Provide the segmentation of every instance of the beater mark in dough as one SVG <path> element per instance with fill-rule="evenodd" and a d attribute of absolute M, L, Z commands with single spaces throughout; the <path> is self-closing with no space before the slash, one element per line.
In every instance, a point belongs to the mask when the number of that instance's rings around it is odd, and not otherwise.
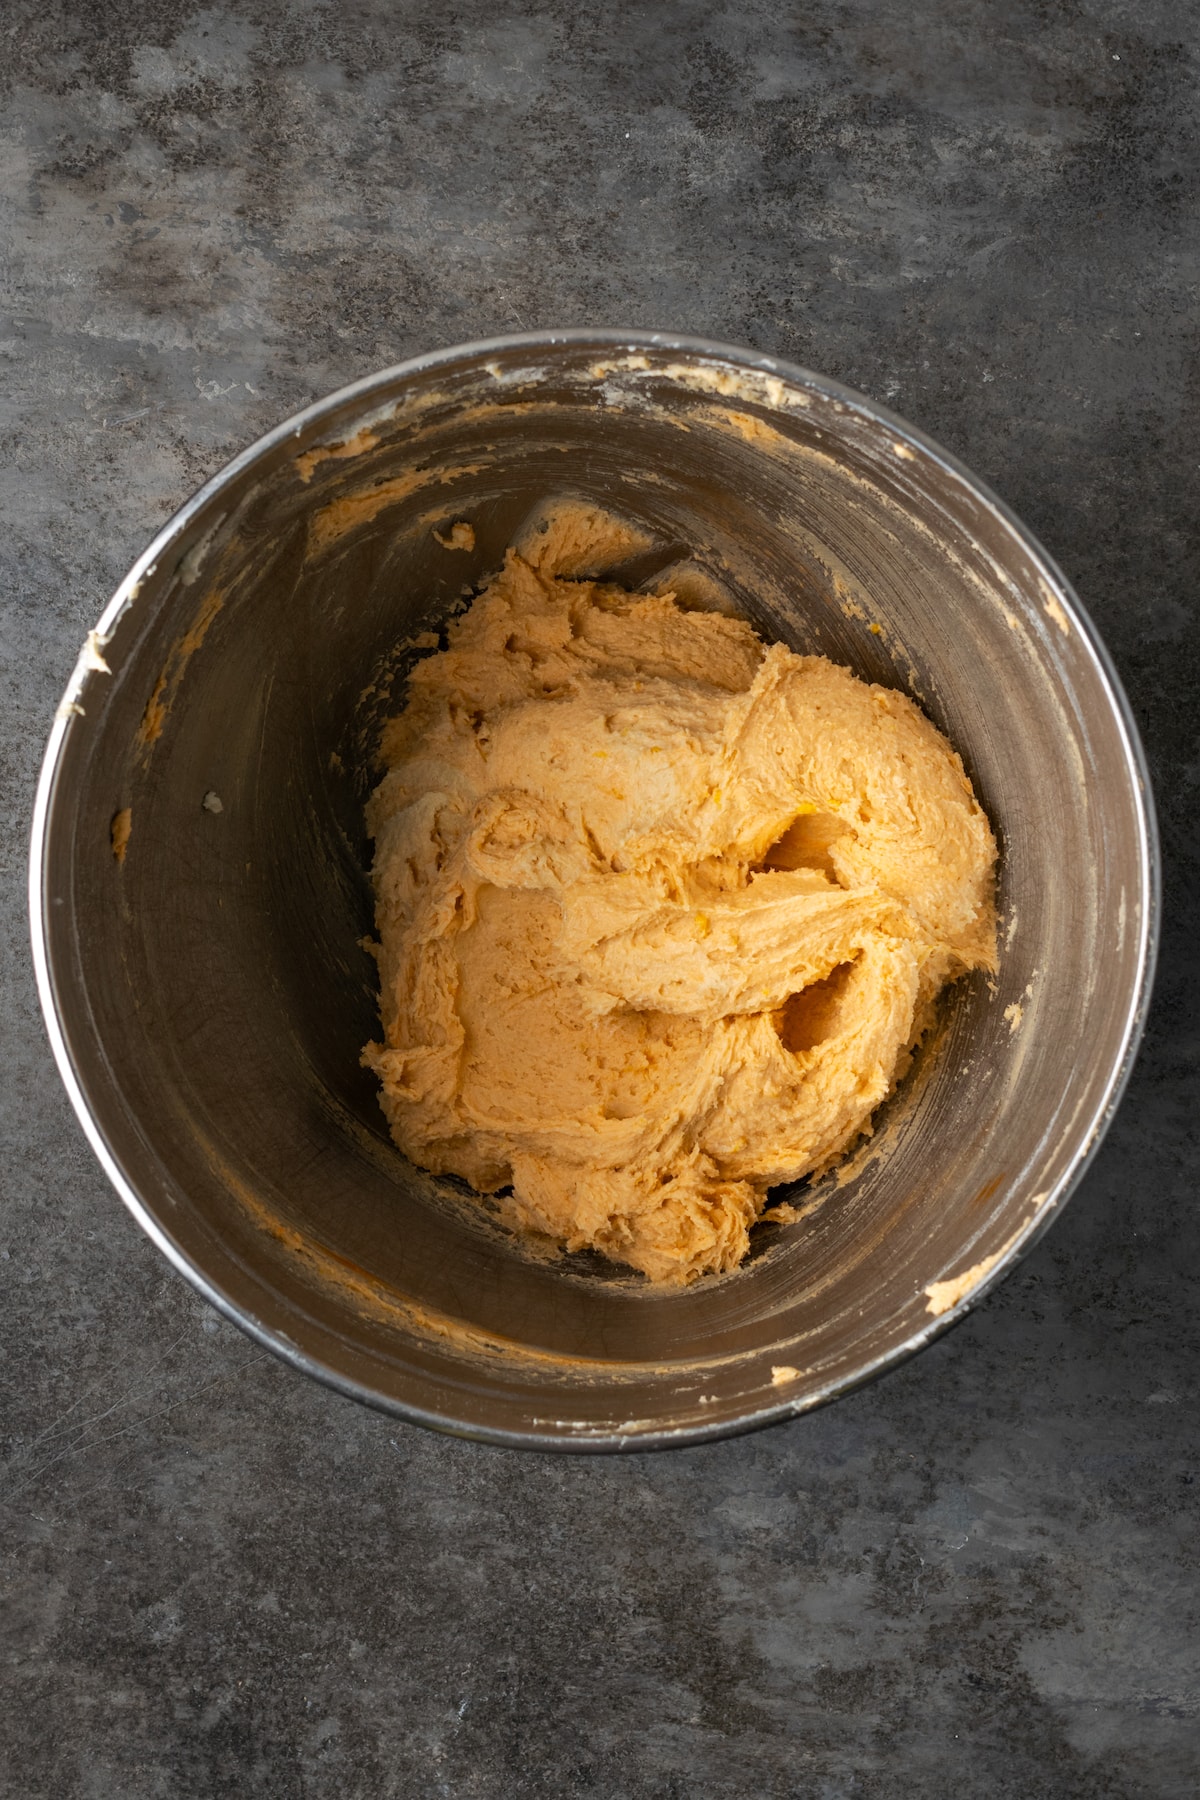
<path fill-rule="evenodd" d="M 365 1050 L 395 1142 L 417 1164 L 495 1195 L 506 1223 L 572 1251 L 590 1247 L 662 1284 L 736 1268 L 773 1186 L 827 1170 L 870 1125 L 871 1115 L 904 1074 L 942 987 L 970 969 L 995 969 L 994 839 L 956 753 L 912 701 L 820 658 L 764 644 L 746 622 L 563 572 L 603 566 L 606 541 L 618 550 L 629 527 L 583 505 L 562 508 L 507 554 L 503 569 L 448 631 L 449 646 L 412 670 L 406 707 L 382 733 L 383 776 L 367 807 L 373 837 L 383 1040 Z"/>

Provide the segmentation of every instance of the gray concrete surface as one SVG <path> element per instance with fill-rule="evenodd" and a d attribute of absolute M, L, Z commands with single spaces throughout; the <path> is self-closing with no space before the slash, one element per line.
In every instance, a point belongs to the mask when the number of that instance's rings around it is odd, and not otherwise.
<path fill-rule="evenodd" d="M 3 1656 L 0 1697 L 4 1795 L 109 1800 L 600 1797 L 604 1800 L 992 1800 L 1182 1800 L 1200 1788 L 1197 1622 L 1197 1100 L 1200 736 L 1196 603 L 1200 436 L 1197 6 L 1158 0 L 846 0 L 487 5 L 484 0 L 243 0 L 202 10 L 176 0 L 8 2 L 0 11 L 2 229 L 3 987 L 0 1008 Z M 1062 563 L 1107 635 L 1143 726 L 1158 785 L 1168 874 L 1163 971 L 1147 1044 L 1117 1127 L 1065 1218 L 1014 1277 L 949 1338 L 875 1387 L 786 1429 L 684 1453 L 591 1462 L 497 1452 L 407 1430 L 303 1382 L 208 1312 L 125 1216 L 76 1128 L 47 1051 L 29 971 L 23 885 L 30 798 L 46 729 L 82 636 L 126 566 L 174 505 L 234 450 L 308 398 L 412 352 L 509 328 L 592 323 L 673 326 L 777 351 L 884 398 L 953 448 L 1018 509 Z"/>

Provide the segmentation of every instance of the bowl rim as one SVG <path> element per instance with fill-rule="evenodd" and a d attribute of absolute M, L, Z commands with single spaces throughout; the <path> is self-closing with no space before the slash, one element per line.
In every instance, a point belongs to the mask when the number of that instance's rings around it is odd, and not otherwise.
<path fill-rule="evenodd" d="M 875 1380 L 950 1329 L 1005 1279 L 1047 1231 L 1092 1164 L 1126 1090 L 1145 1030 L 1157 962 L 1162 910 L 1161 852 L 1149 765 L 1128 697 L 1103 639 L 1061 568 L 1014 512 L 958 458 L 905 418 L 841 382 L 782 358 L 703 337 L 660 330 L 574 327 L 498 335 L 423 353 L 344 385 L 295 412 L 235 454 L 181 504 L 139 555 L 89 632 L 52 722 L 38 778 L 32 817 L 28 890 L 32 956 L 38 994 L 52 1053 L 78 1121 L 108 1179 L 135 1220 L 170 1263 L 212 1307 L 292 1368 L 385 1414 L 453 1436 L 506 1448 L 579 1453 L 656 1450 L 729 1438 L 812 1411 Z M 106 671 L 99 652 L 161 559 L 199 513 L 245 471 L 280 445 L 311 432 L 324 418 L 395 383 L 465 361 L 478 362 L 517 350 L 546 351 L 589 345 L 602 352 L 653 350 L 763 374 L 827 399 L 887 430 L 950 473 L 1016 538 L 1050 589 L 1092 659 L 1121 741 L 1136 812 L 1141 893 L 1137 975 L 1128 1000 L 1120 1047 L 1091 1116 L 1073 1129 L 1079 1144 L 1069 1164 L 988 1271 L 951 1306 L 858 1370 L 829 1381 L 803 1398 L 778 1402 L 709 1424 L 564 1434 L 480 1426 L 412 1404 L 344 1374 L 255 1318 L 229 1297 L 173 1238 L 124 1172 L 86 1098 L 59 1015 L 51 971 L 45 878 L 57 780 L 65 739 L 90 676 Z"/>

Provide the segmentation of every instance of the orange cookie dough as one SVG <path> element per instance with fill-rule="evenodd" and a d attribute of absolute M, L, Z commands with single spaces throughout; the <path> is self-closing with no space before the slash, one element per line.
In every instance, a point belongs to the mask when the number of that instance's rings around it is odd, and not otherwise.
<path fill-rule="evenodd" d="M 503 569 L 449 631 L 449 647 L 414 668 L 406 707 L 382 736 L 383 778 L 370 800 L 384 1041 L 366 1048 L 395 1141 L 414 1162 L 496 1194 L 507 1222 L 573 1250 L 590 1246 L 664 1284 L 737 1267 L 771 1187 L 831 1167 L 859 1135 L 907 1067 L 940 988 L 969 969 L 995 967 L 994 840 L 956 753 L 910 700 L 820 658 L 764 645 L 746 623 L 587 577 L 647 547 L 630 529 L 576 506 L 508 552 Z"/>

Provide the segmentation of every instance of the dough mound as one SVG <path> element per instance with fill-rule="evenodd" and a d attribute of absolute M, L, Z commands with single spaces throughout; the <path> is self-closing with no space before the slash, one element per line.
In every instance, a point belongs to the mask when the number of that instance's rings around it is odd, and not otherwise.
<path fill-rule="evenodd" d="M 365 1050 L 395 1142 L 417 1164 L 495 1194 L 508 1224 L 574 1251 L 589 1246 L 663 1284 L 736 1268 L 772 1186 L 828 1169 L 869 1126 L 872 1113 L 905 1072 L 940 988 L 969 969 L 995 967 L 994 840 L 956 753 L 910 700 L 818 657 L 765 646 L 744 621 L 681 608 L 671 593 L 636 594 L 586 575 L 646 546 L 610 519 L 575 507 L 509 550 L 502 570 L 449 631 L 449 647 L 414 668 L 405 709 L 382 734 L 383 778 L 370 800 L 384 1041 Z"/>

